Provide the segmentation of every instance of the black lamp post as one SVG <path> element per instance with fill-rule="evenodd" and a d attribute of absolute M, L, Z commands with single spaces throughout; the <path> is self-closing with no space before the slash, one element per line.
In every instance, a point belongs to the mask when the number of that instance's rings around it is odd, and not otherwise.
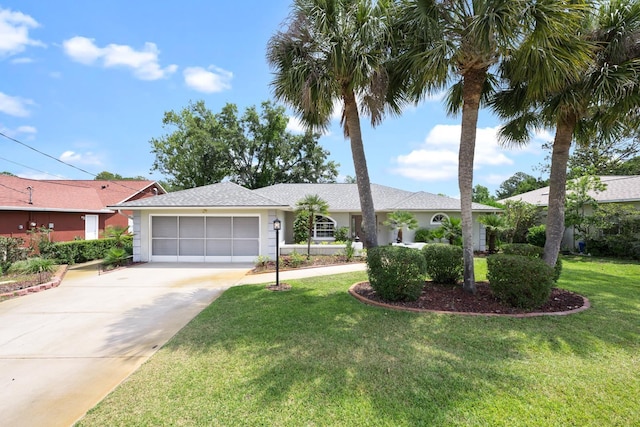
<path fill-rule="evenodd" d="M 275 230 L 276 234 L 276 286 L 279 286 L 279 232 L 281 229 L 281 222 L 277 217 L 273 222 L 273 229 Z"/>

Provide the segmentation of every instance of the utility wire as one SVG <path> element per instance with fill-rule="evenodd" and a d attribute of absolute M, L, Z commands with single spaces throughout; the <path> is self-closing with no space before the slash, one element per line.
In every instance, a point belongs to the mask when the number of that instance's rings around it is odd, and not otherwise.
<path fill-rule="evenodd" d="M 22 191 L 6 185 L 0 183 L 0 186 L 7 188 L 14 191 L 19 192 L 17 193 L 27 194 L 26 192 Z"/>
<path fill-rule="evenodd" d="M 0 136 L 1 136 L 23 146 L 37 153 L 70 167 L 87 174 L 95 178 L 97 175 L 86 170 L 71 164 L 63 161 L 51 155 L 37 149 L 29 145 L 7 135 L 1 132 L 0 131 Z M 140 189 L 133 188 L 116 181 L 108 180 L 106 181 L 123 187 L 136 192 L 137 193 L 141 191 Z"/>
<path fill-rule="evenodd" d="M 29 169 L 38 172 L 55 177 L 62 179 L 67 179 L 69 178 L 63 176 L 54 174 L 37 169 L 5 158 L 0 156 L 0 160 L 3 160 L 10 163 Z"/>

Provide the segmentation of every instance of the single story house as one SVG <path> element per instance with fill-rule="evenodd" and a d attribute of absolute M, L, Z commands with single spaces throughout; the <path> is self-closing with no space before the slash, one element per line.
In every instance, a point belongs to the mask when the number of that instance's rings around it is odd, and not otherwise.
<path fill-rule="evenodd" d="M 137 200 L 167 193 L 156 181 L 141 180 L 106 181 L 102 180 L 36 180 L 7 175 L 0 175 L 0 235 L 10 237 L 19 237 L 29 242 L 30 231 L 45 228 L 51 231 L 49 235 L 52 241 L 70 241 L 78 238 L 90 240 L 99 238 L 107 226 L 125 226 L 132 225 L 131 213 L 107 207 L 118 203 Z"/>
<path fill-rule="evenodd" d="M 329 214 L 315 223 L 313 234 L 314 241 L 332 241 L 334 231 L 339 227 L 347 227 L 353 237 L 360 235 L 362 217 L 356 184 L 279 184 L 251 191 L 229 181 L 165 194 L 153 198 L 124 202 L 109 207 L 112 209 L 124 209 L 133 211 L 134 261 L 169 262 L 253 262 L 259 256 L 275 256 L 276 236 L 272 222 L 277 218 L 283 221 L 278 243 L 293 243 L 293 227 L 296 203 L 307 195 L 317 194 L 329 204 Z M 399 210 L 413 212 L 421 227 L 437 228 L 444 217 L 460 217 L 460 200 L 424 192 L 411 192 L 376 184 L 371 187 L 375 209 L 379 245 L 394 242 L 395 232 L 383 224 L 389 213 Z M 484 228 L 474 220 L 474 248 L 484 251 L 485 239 Z M 474 219 L 480 215 L 500 211 L 496 208 L 473 203 Z M 404 231 L 405 241 L 413 240 L 413 231 Z"/>
<path fill-rule="evenodd" d="M 633 205 L 636 209 L 640 209 L 640 175 L 633 175 L 629 176 L 599 176 L 601 182 L 606 185 L 606 189 L 600 192 L 590 191 L 587 193 L 599 204 L 616 203 Z M 499 201 L 503 203 L 510 200 L 519 200 L 544 208 L 548 207 L 549 199 L 549 186 L 510 197 Z M 574 231 L 572 227 L 568 227 L 565 231 L 562 243 L 563 247 L 575 248 L 575 244 Z M 593 209 L 589 206 L 585 206 L 585 215 L 590 215 Z"/>

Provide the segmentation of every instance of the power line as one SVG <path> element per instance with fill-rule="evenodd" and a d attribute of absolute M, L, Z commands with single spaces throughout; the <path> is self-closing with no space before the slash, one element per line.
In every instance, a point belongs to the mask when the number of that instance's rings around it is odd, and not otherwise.
<path fill-rule="evenodd" d="M 70 167 L 87 174 L 95 178 L 97 175 L 86 170 L 71 164 L 63 161 L 51 155 L 37 149 L 27 144 L 20 141 L 1 132 L 0 131 L 0 136 L 10 140 L 23 146 L 37 153 Z M 141 191 L 140 189 L 133 188 L 116 181 L 106 180 L 107 181 L 114 184 L 128 189 L 136 192 L 137 193 Z"/>
<path fill-rule="evenodd" d="M 9 186 L 5 185 L 1 183 L 0 182 L 0 186 L 7 188 L 14 191 L 19 192 L 17 193 L 27 194 L 26 192 L 19 190 Z"/>
<path fill-rule="evenodd" d="M 55 177 L 62 179 L 67 179 L 66 177 L 59 175 L 54 174 L 37 169 L 17 162 L 10 160 L 0 156 L 0 160 L 3 160 L 10 163 L 29 169 L 38 172 Z"/>

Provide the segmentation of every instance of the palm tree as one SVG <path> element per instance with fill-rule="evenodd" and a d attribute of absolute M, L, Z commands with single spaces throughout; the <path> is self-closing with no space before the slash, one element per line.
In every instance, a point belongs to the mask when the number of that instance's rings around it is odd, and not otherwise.
<path fill-rule="evenodd" d="M 418 228 L 419 224 L 414 215 L 409 212 L 405 211 L 396 211 L 390 214 L 389 213 L 387 220 L 383 221 L 383 225 L 391 227 L 393 229 L 398 229 L 397 238 L 397 242 L 401 243 L 403 239 L 403 228 L 406 227 L 411 230 Z"/>
<path fill-rule="evenodd" d="M 623 137 L 630 131 L 625 120 L 636 120 L 640 103 L 640 90 L 638 76 L 640 72 L 640 2 L 636 0 L 611 0 L 589 17 L 579 34 L 591 47 L 588 64 L 579 68 L 580 74 L 565 77 L 565 84 L 559 88 L 534 95 L 528 88 L 533 84 L 525 81 L 515 81 L 509 89 L 499 94 L 493 102 L 494 109 L 501 117 L 511 119 L 502 129 L 502 136 L 506 142 L 520 144 L 528 142 L 532 130 L 545 127 L 555 127 L 551 164 L 549 198 L 544 259 L 548 265 L 555 266 L 565 228 L 564 215 L 568 156 L 573 139 L 583 145 L 595 140 L 609 140 Z"/>
<path fill-rule="evenodd" d="M 450 245 L 453 245 L 462 238 L 462 222 L 461 218 L 452 217 L 450 218 L 443 218 L 440 226 L 434 231 L 434 235 L 438 238 L 443 238 L 447 239 Z"/>
<path fill-rule="evenodd" d="M 389 55 L 390 33 L 388 16 L 391 1 L 378 0 L 294 0 L 291 13 L 286 23 L 286 29 L 273 35 L 267 46 L 267 60 L 275 71 L 272 86 L 277 98 L 292 105 L 307 127 L 314 129 L 327 129 L 336 100 L 342 104 L 342 123 L 345 135 L 350 141 L 363 220 L 364 242 L 366 247 L 377 247 L 376 219 L 361 131 L 360 114 L 365 113 L 370 116 L 372 126 L 379 124 L 385 112 L 399 113 L 401 96 L 395 101 L 386 99 L 389 78 L 384 68 Z"/>
<path fill-rule="evenodd" d="M 464 258 L 464 289 L 472 294 L 476 292 L 473 264 L 473 235 L 472 202 L 473 169 L 478 112 L 497 80 L 494 73 L 505 58 L 511 58 L 512 70 L 517 70 L 522 76 L 535 82 L 532 88 L 559 87 L 558 70 L 572 70 L 582 57 L 581 50 L 563 48 L 570 43 L 568 38 L 580 23 L 576 10 L 582 7 L 580 1 L 505 0 L 469 1 L 465 0 L 403 0 L 399 17 L 396 45 L 402 53 L 392 80 L 397 90 L 409 90 L 417 102 L 426 94 L 440 91 L 452 85 L 446 101 L 450 114 L 462 112 L 458 176 L 460 193 Z"/>
<path fill-rule="evenodd" d="M 321 198 L 317 195 L 306 195 L 305 197 L 297 202 L 296 208 L 297 212 L 305 212 L 308 216 L 307 250 L 307 260 L 310 259 L 310 248 L 313 231 L 314 222 L 316 215 L 321 215 L 323 216 L 328 215 L 329 206 L 326 201 Z"/>
<path fill-rule="evenodd" d="M 507 225 L 504 217 L 500 215 L 494 214 L 489 214 L 478 217 L 478 222 L 484 225 L 487 233 L 488 241 L 488 253 L 492 254 L 496 252 L 496 241 L 498 233 L 503 231 L 507 229 Z"/>

